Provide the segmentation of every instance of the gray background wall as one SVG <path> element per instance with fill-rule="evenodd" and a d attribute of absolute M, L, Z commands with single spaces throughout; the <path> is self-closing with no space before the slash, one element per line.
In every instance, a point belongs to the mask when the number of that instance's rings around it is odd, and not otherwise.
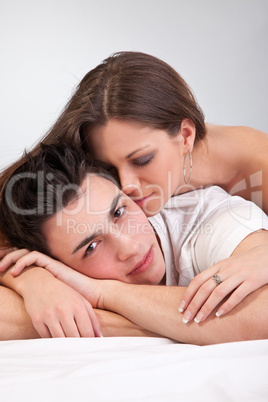
<path fill-rule="evenodd" d="M 44 134 L 56 119 L 78 82 L 86 72 L 114 52 L 122 50 L 135 50 L 150 53 L 170 63 L 185 79 L 192 88 L 205 113 L 207 122 L 230 125 L 248 125 L 268 132 L 268 45 L 268 0 L 100 0 L 0 0 L 0 169 L 14 160 L 26 149 L 30 147 Z"/>

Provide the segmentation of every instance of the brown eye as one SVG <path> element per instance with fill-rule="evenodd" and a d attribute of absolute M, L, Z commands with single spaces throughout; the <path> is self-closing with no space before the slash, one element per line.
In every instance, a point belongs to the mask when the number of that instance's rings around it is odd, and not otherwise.
<path fill-rule="evenodd" d="M 96 241 L 92 241 L 94 242 L 90 243 L 85 252 L 85 256 L 91 254 L 96 249 L 98 242 Z"/>
<path fill-rule="evenodd" d="M 125 206 L 121 206 L 121 207 L 117 209 L 114 213 L 114 217 L 116 220 L 122 216 L 124 214 L 126 206 L 125 208 Z"/>

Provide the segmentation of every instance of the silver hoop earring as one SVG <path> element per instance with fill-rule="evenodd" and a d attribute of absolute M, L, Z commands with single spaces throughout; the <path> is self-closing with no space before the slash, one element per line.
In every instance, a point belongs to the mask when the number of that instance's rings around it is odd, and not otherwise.
<path fill-rule="evenodd" d="M 183 173 L 185 184 L 189 184 L 191 178 L 192 170 L 192 156 L 189 150 L 188 152 L 185 156 L 184 154 L 183 167 Z M 190 169 L 188 179 L 186 179 L 186 168 L 185 170 L 186 158 L 189 157 L 190 166 L 189 169 Z"/>

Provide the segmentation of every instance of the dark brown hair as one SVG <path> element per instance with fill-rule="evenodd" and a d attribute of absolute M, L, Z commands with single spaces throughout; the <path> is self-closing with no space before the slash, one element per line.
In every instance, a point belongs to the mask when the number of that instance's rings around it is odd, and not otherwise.
<path fill-rule="evenodd" d="M 114 118 L 121 120 L 138 122 L 156 128 L 165 130 L 171 135 L 177 133 L 183 119 L 188 118 L 196 125 L 196 141 L 203 139 L 206 134 L 206 128 L 202 111 L 189 87 L 180 75 L 169 65 L 156 57 L 140 52 L 119 52 L 107 58 L 94 69 L 88 72 L 80 83 L 61 116 L 52 128 L 45 141 L 52 141 L 59 137 L 71 142 L 76 145 L 85 146 L 85 138 L 96 126 L 105 125 L 109 119 Z"/>
<path fill-rule="evenodd" d="M 26 248 L 30 250 L 36 250 L 48 254 L 49 252 L 42 230 L 42 226 L 44 222 L 56 213 L 61 210 L 71 201 L 79 196 L 79 188 L 88 173 L 92 173 L 102 176 L 109 180 L 113 180 L 102 168 L 100 164 L 93 164 L 79 148 L 78 148 L 62 142 L 51 145 L 40 144 L 40 152 L 33 156 L 30 152 L 24 155 L 24 162 L 14 172 L 11 176 L 1 195 L 0 206 L 0 227 L 1 231 L 9 245 L 14 245 L 19 248 Z"/>

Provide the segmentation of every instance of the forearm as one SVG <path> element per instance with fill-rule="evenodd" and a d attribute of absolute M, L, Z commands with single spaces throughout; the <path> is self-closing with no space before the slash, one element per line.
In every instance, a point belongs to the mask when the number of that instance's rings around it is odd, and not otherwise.
<path fill-rule="evenodd" d="M 0 300 L 1 304 L 0 317 L 0 340 L 31 339 L 40 337 L 38 333 L 35 329 L 29 316 L 26 311 L 23 298 L 11 289 L 15 289 L 21 292 L 22 284 L 22 280 L 25 281 L 27 276 L 27 270 L 23 279 L 23 275 L 15 278 L 8 272 L 1 274 L 1 281 L 6 287 L 0 286 Z M 95 309 L 95 312 L 99 320 L 101 326 L 101 330 L 104 336 L 160 336 L 142 328 L 127 319 L 119 315 L 112 312 Z"/>
<path fill-rule="evenodd" d="M 160 337 L 160 335 L 147 330 L 142 328 L 125 318 L 115 313 L 108 311 L 98 309 L 94 309 L 101 326 L 101 330 L 104 337 L 125 337 L 129 336 L 136 337 Z"/>
<path fill-rule="evenodd" d="M 1 305 L 0 314 L 0 340 L 7 340 L 24 339 L 39 338 L 39 335 L 33 326 L 30 318 L 25 309 L 23 300 L 18 294 L 11 290 L 0 285 L 0 301 Z"/>
<path fill-rule="evenodd" d="M 0 301 L 1 305 L 0 314 L 0 340 L 28 339 L 41 337 L 35 329 L 25 307 L 23 298 L 16 292 L 17 284 L 21 279 L 18 281 L 10 275 L 10 270 L 0 274 Z"/>
<path fill-rule="evenodd" d="M 204 323 L 197 324 L 193 322 L 186 324 L 182 323 L 182 316 L 178 311 L 178 301 L 182 296 L 185 288 L 176 287 L 129 285 L 118 282 L 108 281 L 104 281 L 103 294 L 103 308 L 111 310 L 127 318 L 143 328 L 166 337 L 182 342 L 202 345 L 227 342 L 268 338 L 268 325 L 263 323 L 268 323 L 268 285 L 250 295 L 234 309 L 233 313 L 218 319 L 213 312 Z"/>
<path fill-rule="evenodd" d="M 10 272 L 12 267 L 4 272 L 0 272 L 0 284 L 14 291 L 23 298 L 24 293 L 31 291 L 33 286 L 34 281 L 42 289 L 42 284 L 44 288 L 46 288 L 46 284 L 45 280 L 52 278 L 54 279 L 53 275 L 49 272 L 40 267 L 35 266 L 35 267 L 26 268 L 19 276 L 13 277 Z"/>
<path fill-rule="evenodd" d="M 4 272 L 0 272 L 0 285 L 1 285 L 15 291 L 17 291 L 17 285 L 21 279 L 17 280 L 10 274 L 12 267 L 11 268 L 7 270 Z"/>
<path fill-rule="evenodd" d="M 10 340 L 29 339 L 40 338 L 39 334 L 34 328 L 31 320 L 25 309 L 23 299 L 18 294 L 11 290 L 0 285 L 0 300 L 1 304 L 0 315 L 0 340 Z M 125 318 L 111 312 L 94 309 L 100 323 L 103 335 L 108 337 L 123 336 L 159 336 L 149 331 L 144 330 Z"/>

